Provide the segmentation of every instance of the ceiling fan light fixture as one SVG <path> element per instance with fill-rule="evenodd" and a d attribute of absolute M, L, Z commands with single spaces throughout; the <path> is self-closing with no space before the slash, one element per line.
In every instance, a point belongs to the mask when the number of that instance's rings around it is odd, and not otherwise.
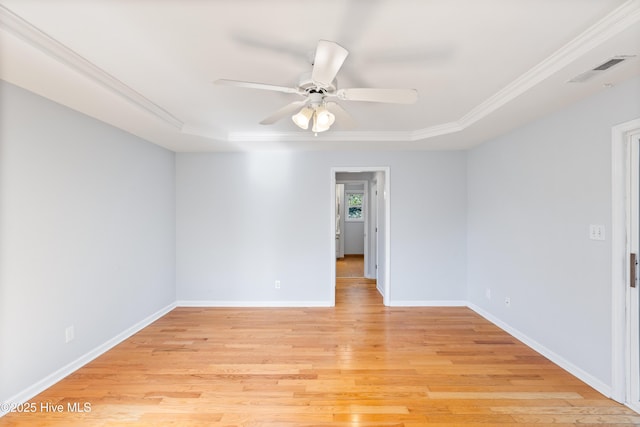
<path fill-rule="evenodd" d="M 335 121 L 335 115 L 329 111 L 322 105 L 316 108 L 314 116 L 314 120 L 312 132 L 323 132 L 328 130 Z"/>
<path fill-rule="evenodd" d="M 296 114 L 292 116 L 292 119 L 295 124 L 302 129 L 308 129 L 309 122 L 314 114 L 314 110 L 309 107 L 304 107 Z"/>

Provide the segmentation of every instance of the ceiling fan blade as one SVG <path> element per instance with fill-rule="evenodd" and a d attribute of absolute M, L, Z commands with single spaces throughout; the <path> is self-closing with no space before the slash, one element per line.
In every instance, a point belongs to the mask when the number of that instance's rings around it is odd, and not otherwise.
<path fill-rule="evenodd" d="M 245 88 L 266 90 L 287 93 L 292 93 L 297 94 L 301 92 L 296 88 L 287 87 L 275 85 L 259 83 L 240 81 L 224 79 L 219 79 L 215 81 L 214 80 L 214 84 L 232 86 Z"/>
<path fill-rule="evenodd" d="M 287 116 L 289 116 L 300 109 L 310 101 L 306 99 L 301 101 L 296 101 L 286 105 L 273 113 L 261 121 L 260 124 L 265 125 L 269 125 L 274 123 L 278 121 Z"/>
<path fill-rule="evenodd" d="M 335 102 L 326 102 L 326 108 L 332 113 L 336 116 L 336 120 L 340 125 L 342 127 L 349 129 L 354 128 L 357 124 L 354 118 L 341 106 Z"/>
<path fill-rule="evenodd" d="M 324 40 L 320 40 L 317 46 L 312 73 L 312 79 L 316 85 L 323 87 L 327 87 L 331 85 L 341 67 L 349 53 L 345 48 L 334 42 Z"/>
<path fill-rule="evenodd" d="M 339 89 L 336 94 L 340 100 L 356 101 L 379 102 L 385 103 L 412 104 L 418 101 L 418 92 L 414 89 L 390 89 L 368 88 L 350 88 L 346 89 Z"/>

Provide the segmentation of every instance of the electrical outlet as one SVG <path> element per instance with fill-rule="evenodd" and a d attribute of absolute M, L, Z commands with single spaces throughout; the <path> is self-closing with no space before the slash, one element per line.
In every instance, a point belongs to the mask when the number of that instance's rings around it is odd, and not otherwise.
<path fill-rule="evenodd" d="M 281 284 L 280 280 L 276 280 L 275 283 L 275 289 L 280 289 L 281 285 Z"/>
<path fill-rule="evenodd" d="M 589 238 L 592 240 L 605 240 L 605 226 L 603 225 L 595 224 L 591 224 L 589 227 Z"/>
<path fill-rule="evenodd" d="M 489 288 L 488 287 L 485 291 L 485 296 L 487 300 L 491 299 L 491 289 Z"/>
<path fill-rule="evenodd" d="M 510 307 L 511 303 L 510 297 L 505 297 L 504 304 L 505 302 L 505 306 Z"/>
<path fill-rule="evenodd" d="M 74 338 L 75 336 L 75 332 L 73 324 L 65 329 L 65 342 L 67 343 L 71 342 Z"/>

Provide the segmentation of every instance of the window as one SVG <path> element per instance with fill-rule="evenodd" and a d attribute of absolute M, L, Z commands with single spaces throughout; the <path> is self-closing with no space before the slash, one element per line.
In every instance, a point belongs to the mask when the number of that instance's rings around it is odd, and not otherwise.
<path fill-rule="evenodd" d="M 363 201 L 364 197 L 364 193 L 347 193 L 347 204 L 348 210 L 346 218 L 345 217 L 346 221 L 364 221 L 363 212 L 364 208 Z"/>

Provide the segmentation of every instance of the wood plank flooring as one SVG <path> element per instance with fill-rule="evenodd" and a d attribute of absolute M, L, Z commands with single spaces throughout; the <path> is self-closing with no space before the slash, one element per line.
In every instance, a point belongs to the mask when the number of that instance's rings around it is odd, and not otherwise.
<path fill-rule="evenodd" d="M 336 277 L 340 278 L 349 277 L 364 277 L 364 255 L 352 255 L 350 254 L 336 260 Z"/>
<path fill-rule="evenodd" d="M 640 425 L 640 415 L 608 399 L 467 308 L 385 308 L 372 280 L 338 279 L 336 308 L 239 309 L 235 308 L 178 308 L 33 399 L 34 404 L 64 405 L 63 412 L 12 413 L 0 419 L 0 426 L 26 425 L 53 426 L 125 426 L 134 425 L 299 427 L 304 426 L 451 426 L 594 425 L 625 426 Z M 90 412 L 71 412 L 67 404 L 82 406 L 89 402 Z"/>

